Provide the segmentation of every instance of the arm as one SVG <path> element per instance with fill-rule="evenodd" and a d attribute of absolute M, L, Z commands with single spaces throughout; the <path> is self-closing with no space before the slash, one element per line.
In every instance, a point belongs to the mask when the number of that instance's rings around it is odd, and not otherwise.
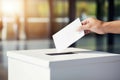
<path fill-rule="evenodd" d="M 94 32 L 98 34 L 104 34 L 109 33 L 120 34 L 120 20 L 116 21 L 106 22 L 101 21 L 94 18 L 89 18 L 87 19 L 83 21 L 82 20 L 82 25 L 79 29 L 79 31 L 84 30 L 90 32 L 88 31 Z"/>
<path fill-rule="evenodd" d="M 109 33 L 120 34 L 120 20 L 116 20 L 118 21 L 105 22 L 103 24 L 103 28 L 105 32 L 105 33 Z"/>

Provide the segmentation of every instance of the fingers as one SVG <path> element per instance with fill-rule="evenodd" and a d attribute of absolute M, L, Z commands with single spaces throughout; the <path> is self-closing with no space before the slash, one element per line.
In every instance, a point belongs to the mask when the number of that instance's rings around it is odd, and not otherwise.
<path fill-rule="evenodd" d="M 78 28 L 78 31 L 87 30 L 89 30 L 89 25 L 87 24 L 85 25 L 83 25 Z"/>
<path fill-rule="evenodd" d="M 84 34 L 88 34 L 92 31 L 88 30 L 86 30 L 88 29 L 83 26 L 82 26 L 76 31 L 84 31 L 86 33 Z"/>
<path fill-rule="evenodd" d="M 86 25 L 88 22 L 87 18 L 86 20 L 82 21 L 81 23 L 82 25 Z"/>
<path fill-rule="evenodd" d="M 81 22 L 82 26 L 81 25 L 78 29 L 78 31 L 83 31 L 84 29 L 85 33 L 86 34 L 90 33 L 90 29 L 88 28 L 90 28 L 89 19 L 89 18 Z"/>
<path fill-rule="evenodd" d="M 88 30 L 83 31 L 86 33 L 84 34 L 88 34 L 92 31 Z"/>
<path fill-rule="evenodd" d="M 87 30 L 89 26 L 89 21 L 88 20 L 89 18 L 81 22 L 82 26 L 81 25 L 80 30 Z"/>
<path fill-rule="evenodd" d="M 84 25 L 80 26 L 78 30 L 76 31 L 84 31 L 86 35 L 87 33 L 88 35 L 91 31 L 89 29 L 89 24 Z"/>

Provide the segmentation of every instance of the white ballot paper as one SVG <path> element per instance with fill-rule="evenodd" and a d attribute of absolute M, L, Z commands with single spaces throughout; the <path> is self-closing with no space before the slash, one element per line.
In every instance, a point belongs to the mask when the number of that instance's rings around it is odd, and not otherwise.
<path fill-rule="evenodd" d="M 78 18 L 71 23 L 56 33 L 52 36 L 55 44 L 55 46 L 58 52 L 60 52 L 68 47 L 75 42 L 81 38 L 85 35 L 84 32 L 85 31 L 78 32 L 77 30 L 81 25 L 80 19 Z"/>

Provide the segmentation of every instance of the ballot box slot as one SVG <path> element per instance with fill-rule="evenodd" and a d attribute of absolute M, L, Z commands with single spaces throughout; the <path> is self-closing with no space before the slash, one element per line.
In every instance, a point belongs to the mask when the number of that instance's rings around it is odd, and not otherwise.
<path fill-rule="evenodd" d="M 66 52 L 62 53 L 53 53 L 47 54 L 45 55 L 53 56 L 62 55 L 66 55 L 75 54 L 77 53 L 71 52 Z"/>
<path fill-rule="evenodd" d="M 67 52 L 55 53 L 50 53 L 45 55 L 54 56 L 65 55 L 76 54 L 82 53 L 80 54 L 84 53 L 82 54 L 88 53 L 92 53 L 93 55 L 93 51 L 76 51 L 72 52 Z M 96 50 L 96 52 L 97 52 L 97 51 Z"/>

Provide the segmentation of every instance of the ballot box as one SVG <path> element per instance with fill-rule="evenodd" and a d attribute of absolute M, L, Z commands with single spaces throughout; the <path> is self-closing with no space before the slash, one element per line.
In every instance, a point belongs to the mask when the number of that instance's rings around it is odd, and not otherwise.
<path fill-rule="evenodd" d="M 74 48 L 68 48 L 61 52 L 57 52 L 56 49 L 49 49 L 31 50 L 12 51 L 8 51 L 7 53 L 8 59 L 8 80 L 120 80 L 120 56 L 119 54 L 115 54 L 102 52 L 88 50 L 84 49 Z"/>

